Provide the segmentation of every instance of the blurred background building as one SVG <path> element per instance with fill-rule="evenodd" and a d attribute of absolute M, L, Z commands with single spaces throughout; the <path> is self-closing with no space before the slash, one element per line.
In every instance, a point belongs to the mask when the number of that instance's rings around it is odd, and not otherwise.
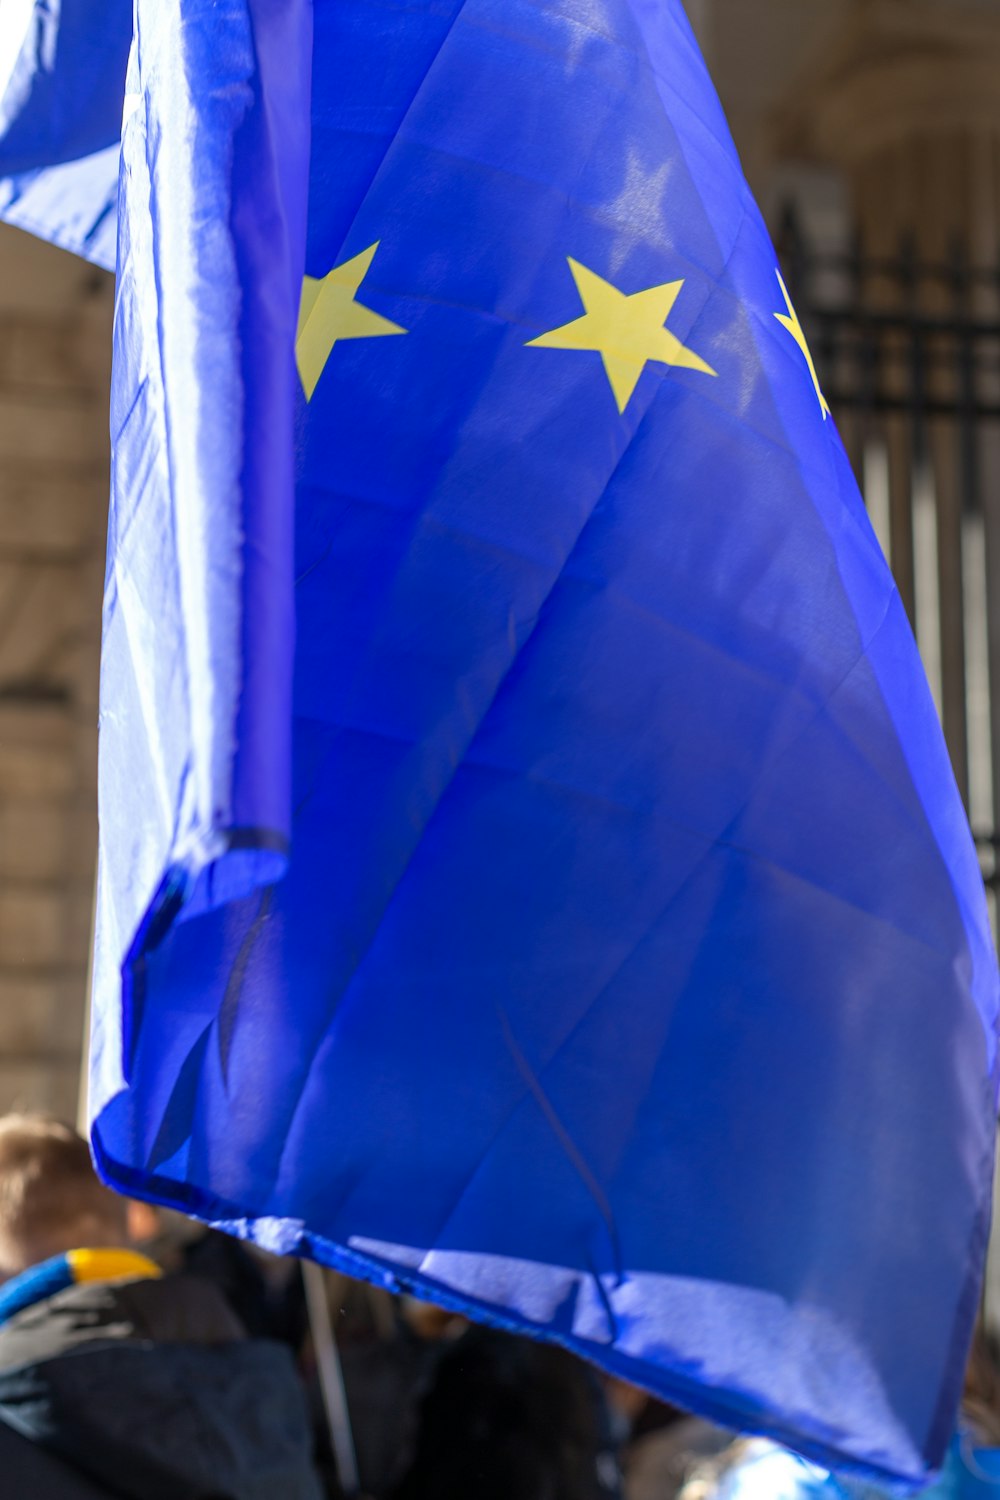
<path fill-rule="evenodd" d="M 687 0 L 751 181 L 771 224 L 832 405 L 913 620 L 989 876 L 993 879 L 995 810 L 1000 807 L 1000 0 Z M 14 230 L 0 229 L 0 1109 L 16 1104 L 75 1113 L 81 1052 L 96 840 L 97 686 L 108 468 L 107 408 L 113 292 L 112 279 Z"/>
<path fill-rule="evenodd" d="M 96 758 L 99 637 L 108 487 L 108 391 L 113 279 L 14 229 L 0 232 L 0 1110 L 15 1104 L 51 1108 L 72 1119 L 75 1115 L 83 1031 L 96 843 Z"/>

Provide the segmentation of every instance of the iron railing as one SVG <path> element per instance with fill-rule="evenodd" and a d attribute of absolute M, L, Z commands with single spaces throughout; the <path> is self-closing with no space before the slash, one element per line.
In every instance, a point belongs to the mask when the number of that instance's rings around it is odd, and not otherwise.
<path fill-rule="evenodd" d="M 785 212 L 778 242 L 790 290 L 812 344 L 817 367 L 918 640 L 938 704 L 957 780 L 977 836 L 987 885 L 1000 892 L 1000 505 L 1000 266 L 977 266 L 961 244 L 940 262 L 922 258 L 913 239 L 903 240 L 892 254 L 872 253 L 859 241 L 846 250 L 826 251 L 809 242 L 792 212 Z"/>

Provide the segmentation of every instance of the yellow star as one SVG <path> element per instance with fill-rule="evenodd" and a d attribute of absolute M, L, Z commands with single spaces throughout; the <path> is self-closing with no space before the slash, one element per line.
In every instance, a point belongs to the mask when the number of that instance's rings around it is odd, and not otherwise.
<path fill-rule="evenodd" d="M 300 306 L 296 346 L 296 360 L 307 400 L 311 398 L 336 343 L 341 340 L 374 337 L 406 333 L 405 329 L 356 301 L 359 288 L 370 267 L 379 244 L 378 240 L 360 254 L 333 269 L 323 278 L 304 277 Z"/>
<path fill-rule="evenodd" d="M 775 271 L 788 309 L 787 314 L 775 313 L 775 317 L 792 336 L 805 358 L 821 408 L 824 422 L 830 414 L 830 409 L 823 394 L 813 359 L 803 330 L 780 271 Z"/>
<path fill-rule="evenodd" d="M 600 355 L 620 413 L 624 412 L 648 361 L 657 361 L 714 376 L 718 373 L 664 326 L 685 283 L 681 279 L 629 295 L 570 257 L 568 263 L 586 314 L 530 341 L 528 346 L 594 351 Z"/>

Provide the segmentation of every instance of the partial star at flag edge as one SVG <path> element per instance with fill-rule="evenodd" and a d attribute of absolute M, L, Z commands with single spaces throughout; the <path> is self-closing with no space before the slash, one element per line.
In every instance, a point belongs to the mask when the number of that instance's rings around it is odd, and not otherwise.
<path fill-rule="evenodd" d="M 824 423 L 831 414 L 830 408 L 823 393 L 818 374 L 804 331 L 780 271 L 776 268 L 776 275 L 788 310 L 787 313 L 775 313 L 774 317 L 790 334 L 805 358 L 816 394 L 820 404 Z"/>
<path fill-rule="evenodd" d="M 311 400 L 337 341 L 403 334 L 409 331 L 356 300 L 361 286 L 368 273 L 381 241 L 377 241 L 356 256 L 334 267 L 322 278 L 304 276 L 295 348 L 296 362 L 307 401 Z"/>

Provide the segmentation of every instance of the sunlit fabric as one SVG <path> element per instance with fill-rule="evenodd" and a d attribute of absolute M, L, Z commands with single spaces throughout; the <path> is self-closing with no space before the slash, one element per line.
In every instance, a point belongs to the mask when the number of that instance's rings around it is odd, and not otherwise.
<path fill-rule="evenodd" d="M 977 862 L 913 639 L 826 405 L 804 335 L 678 0 L 139 0 L 123 141 L 112 423 L 114 466 L 102 689 L 101 840 L 91 1093 L 94 1150 L 109 1181 L 245 1236 L 566 1344 L 610 1370 L 729 1425 L 768 1433 L 821 1463 L 916 1481 L 941 1460 L 953 1423 L 988 1231 L 995 1106 L 997 975 Z"/>
<path fill-rule="evenodd" d="M 132 0 L 5 0 L 0 9 L 0 219 L 36 233 L 109 269 L 114 269 L 116 203 L 126 67 L 132 33 Z"/>
<path fill-rule="evenodd" d="M 718 1477 L 714 1500 L 892 1500 L 899 1490 L 867 1483 L 821 1469 L 790 1452 L 761 1440 L 735 1446 L 715 1465 Z M 952 1438 L 940 1476 L 930 1487 L 922 1491 L 923 1500 L 996 1500 L 1000 1478 L 1000 1449 L 983 1445 L 962 1421 L 962 1430 Z"/>

